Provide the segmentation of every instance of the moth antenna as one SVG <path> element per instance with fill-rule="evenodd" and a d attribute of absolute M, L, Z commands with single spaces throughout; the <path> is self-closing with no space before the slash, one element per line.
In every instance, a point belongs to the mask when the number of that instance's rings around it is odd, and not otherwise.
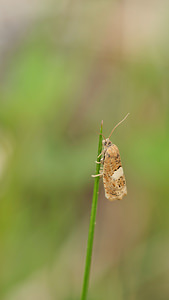
<path fill-rule="evenodd" d="M 106 140 L 105 136 L 101 133 L 98 134 L 101 135 L 102 135 L 105 140 Z"/>
<path fill-rule="evenodd" d="M 108 138 L 110 138 L 110 137 L 116 128 L 128 117 L 129 113 L 117 124 L 116 125 L 111 132 Z"/>

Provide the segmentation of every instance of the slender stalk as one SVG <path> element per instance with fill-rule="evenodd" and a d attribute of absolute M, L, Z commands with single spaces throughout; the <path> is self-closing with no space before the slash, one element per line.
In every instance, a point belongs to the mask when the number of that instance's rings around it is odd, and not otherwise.
<path fill-rule="evenodd" d="M 89 229 L 87 247 L 86 256 L 86 260 L 84 274 L 83 285 L 82 289 L 81 300 L 86 300 L 87 298 L 87 294 L 88 290 L 90 273 L 92 256 L 92 252 L 94 236 L 95 223 L 96 219 L 97 205 L 98 199 L 99 181 L 99 177 L 96 177 L 95 180 L 94 185 L 93 196 L 91 212 Z M 101 125 L 99 138 L 98 151 L 98 156 L 99 156 L 102 150 L 102 132 L 103 122 L 102 120 Z M 96 164 L 96 174 L 99 174 L 100 168 L 100 164 Z M 96 159 L 98 160 L 96 161 L 100 162 L 101 157 L 100 157 Z"/>

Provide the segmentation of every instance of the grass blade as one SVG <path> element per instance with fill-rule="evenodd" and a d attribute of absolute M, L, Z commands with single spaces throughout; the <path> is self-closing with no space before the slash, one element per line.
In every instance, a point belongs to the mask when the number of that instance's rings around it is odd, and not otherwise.
<path fill-rule="evenodd" d="M 84 274 L 83 285 L 82 289 L 81 300 L 85 300 L 87 299 L 87 295 L 89 283 L 90 272 L 91 266 L 92 254 L 94 235 L 95 223 L 96 219 L 97 205 L 98 199 L 99 181 L 99 177 L 96 177 L 95 180 L 94 185 L 93 196 L 91 212 L 90 221 L 88 238 L 86 256 L 86 260 Z M 102 150 L 102 132 L 103 122 L 102 120 L 101 125 L 99 138 L 98 151 L 98 156 L 99 156 Z M 99 174 L 100 168 L 100 164 L 96 164 L 96 174 Z M 96 161 L 100 162 L 101 157 L 100 157 L 96 159 L 98 160 Z"/>

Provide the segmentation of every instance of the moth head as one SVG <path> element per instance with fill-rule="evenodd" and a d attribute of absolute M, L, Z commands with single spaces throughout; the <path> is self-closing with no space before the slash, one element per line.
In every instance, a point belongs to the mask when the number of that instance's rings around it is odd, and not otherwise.
<path fill-rule="evenodd" d="M 102 143 L 103 147 L 107 147 L 106 148 L 112 145 L 112 143 L 109 139 L 109 138 L 102 140 Z"/>

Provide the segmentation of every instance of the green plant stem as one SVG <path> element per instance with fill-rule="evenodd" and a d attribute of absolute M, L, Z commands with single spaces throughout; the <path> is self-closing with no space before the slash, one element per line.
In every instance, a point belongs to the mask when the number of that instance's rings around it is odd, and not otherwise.
<path fill-rule="evenodd" d="M 90 221 L 88 238 L 86 256 L 86 260 L 84 274 L 83 285 L 82 289 L 81 300 L 86 300 L 87 298 L 87 294 L 88 290 L 90 273 L 92 256 L 92 252 L 94 236 L 95 223 L 96 219 L 97 205 L 98 199 L 99 181 L 100 177 L 96 177 L 95 180 L 94 185 L 93 196 L 91 212 Z M 98 151 L 98 156 L 99 156 L 102 150 L 102 130 L 103 122 L 102 120 L 101 125 L 99 138 Z M 99 174 L 100 168 L 100 164 L 96 164 L 96 174 Z M 98 159 L 97 157 L 97 162 L 100 162 L 101 157 L 99 157 Z"/>

